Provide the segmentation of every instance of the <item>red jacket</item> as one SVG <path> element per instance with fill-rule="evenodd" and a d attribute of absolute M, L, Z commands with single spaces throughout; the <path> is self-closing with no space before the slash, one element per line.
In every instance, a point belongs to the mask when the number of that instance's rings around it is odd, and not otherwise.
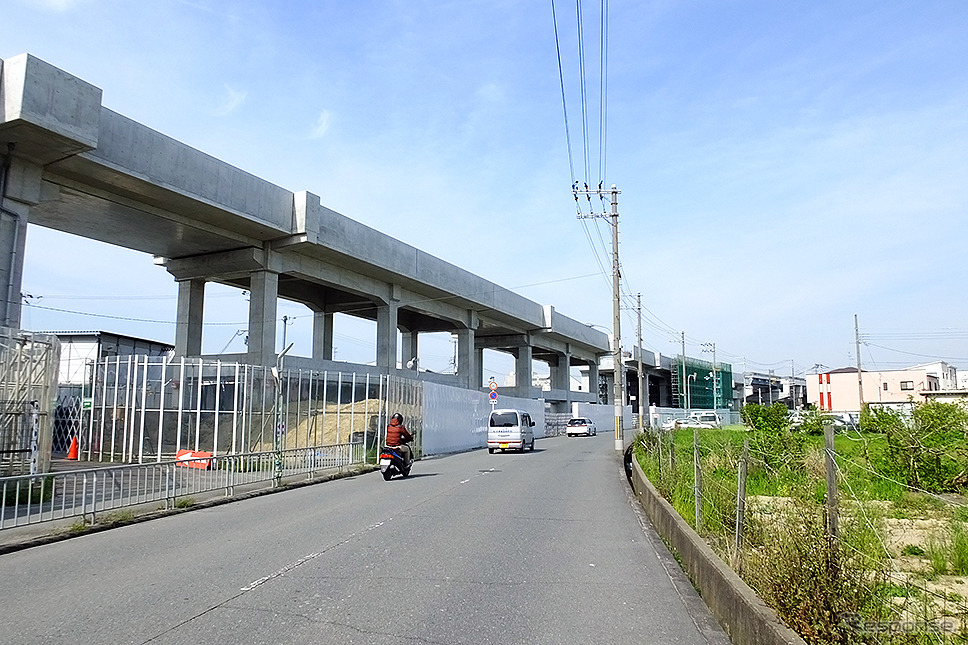
<path fill-rule="evenodd" d="M 391 447 L 401 445 L 401 443 L 412 441 L 413 437 L 407 430 L 404 425 L 400 424 L 396 419 L 391 419 L 390 424 L 387 429 L 386 438 L 386 445 Z"/>

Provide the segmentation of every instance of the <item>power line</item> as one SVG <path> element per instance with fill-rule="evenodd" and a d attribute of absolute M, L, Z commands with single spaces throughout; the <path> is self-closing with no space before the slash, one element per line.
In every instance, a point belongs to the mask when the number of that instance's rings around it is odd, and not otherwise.
<path fill-rule="evenodd" d="M 607 16 L 608 0 L 602 0 L 601 17 L 601 31 L 600 44 L 601 48 L 600 61 L 601 65 L 600 74 L 600 129 L 599 136 L 600 148 L 599 187 L 601 188 L 605 178 L 606 162 L 607 109 L 607 27 L 608 23 Z"/>
<path fill-rule="evenodd" d="M 567 149 L 570 173 L 572 184 L 575 184 L 575 175 L 569 127 L 562 66 L 556 15 L 554 0 L 551 0 L 552 13 L 553 17 L 555 40 L 557 58 L 560 82 L 566 139 L 566 145 Z"/>

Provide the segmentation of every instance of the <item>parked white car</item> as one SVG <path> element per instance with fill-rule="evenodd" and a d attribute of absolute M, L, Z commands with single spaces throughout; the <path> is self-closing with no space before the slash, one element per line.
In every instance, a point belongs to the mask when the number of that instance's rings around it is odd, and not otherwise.
<path fill-rule="evenodd" d="M 597 428 L 594 422 L 590 419 L 578 417 L 580 418 L 573 418 L 568 421 L 566 428 L 566 433 L 569 437 L 578 435 L 591 436 L 595 436 L 597 433 Z"/>
<path fill-rule="evenodd" d="M 712 411 L 700 411 L 691 413 L 686 417 L 670 419 L 663 424 L 663 429 L 686 428 L 694 427 L 699 428 L 719 428 L 722 424 L 718 414 Z"/>

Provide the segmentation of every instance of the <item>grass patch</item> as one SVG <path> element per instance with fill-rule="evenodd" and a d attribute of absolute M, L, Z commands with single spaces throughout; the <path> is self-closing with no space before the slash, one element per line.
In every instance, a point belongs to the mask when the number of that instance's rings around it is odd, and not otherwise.
<path fill-rule="evenodd" d="M 190 497 L 180 497 L 175 502 L 175 508 L 189 508 L 194 506 L 195 502 L 194 498 Z"/>
<path fill-rule="evenodd" d="M 901 551 L 901 555 L 908 556 L 921 556 L 925 555 L 925 549 L 918 545 L 908 544 L 903 547 Z"/>

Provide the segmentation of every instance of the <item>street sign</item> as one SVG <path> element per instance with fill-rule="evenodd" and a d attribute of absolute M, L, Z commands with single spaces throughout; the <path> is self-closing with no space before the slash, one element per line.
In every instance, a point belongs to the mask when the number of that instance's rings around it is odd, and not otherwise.
<path fill-rule="evenodd" d="M 492 402 L 496 402 L 498 398 L 498 394 L 497 392 L 492 390 L 489 394 L 489 398 L 490 398 Z"/>
<path fill-rule="evenodd" d="M 498 389 L 498 385 L 495 381 L 491 381 L 488 386 L 490 390 L 495 391 Z"/>

